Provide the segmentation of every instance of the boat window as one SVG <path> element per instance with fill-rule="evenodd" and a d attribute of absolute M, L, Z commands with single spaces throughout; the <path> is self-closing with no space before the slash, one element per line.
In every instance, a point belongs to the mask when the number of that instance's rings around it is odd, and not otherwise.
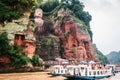
<path fill-rule="evenodd" d="M 65 73 L 67 73 L 67 70 L 65 70 Z"/>
<path fill-rule="evenodd" d="M 105 71 L 103 71 L 103 74 L 105 74 Z"/>
<path fill-rule="evenodd" d="M 107 71 L 104 72 L 107 73 Z"/>
<path fill-rule="evenodd" d="M 56 67 L 55 69 L 57 69 Z"/>
<path fill-rule="evenodd" d="M 91 72 L 89 70 L 89 75 L 91 75 Z"/>
<path fill-rule="evenodd" d="M 84 70 L 84 67 L 81 67 L 81 70 Z"/>
<path fill-rule="evenodd" d="M 101 73 L 102 75 L 102 70 Z"/>
<path fill-rule="evenodd" d="M 95 70 L 93 74 L 96 75 L 96 71 Z"/>
<path fill-rule="evenodd" d="M 99 71 L 97 71 L 98 76 L 99 75 Z"/>
<path fill-rule="evenodd" d="M 63 73 L 63 70 L 61 70 L 61 73 Z"/>

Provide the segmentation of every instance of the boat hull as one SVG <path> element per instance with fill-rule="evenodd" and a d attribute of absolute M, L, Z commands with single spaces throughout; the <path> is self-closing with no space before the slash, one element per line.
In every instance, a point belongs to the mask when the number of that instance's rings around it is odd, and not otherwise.
<path fill-rule="evenodd" d="M 79 79 L 88 80 L 92 80 L 105 78 L 106 78 L 110 76 L 77 76 L 74 75 L 70 76 L 63 76 L 66 77 L 69 79 Z"/>

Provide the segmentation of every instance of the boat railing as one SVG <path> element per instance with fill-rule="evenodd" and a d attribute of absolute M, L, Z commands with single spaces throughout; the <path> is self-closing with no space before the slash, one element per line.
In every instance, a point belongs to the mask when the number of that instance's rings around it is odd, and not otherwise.
<path fill-rule="evenodd" d="M 55 66 L 51 69 L 52 73 L 57 74 L 64 74 L 68 71 L 67 70 L 64 66 L 58 65 L 59 66 Z"/>
<path fill-rule="evenodd" d="M 111 75 L 111 70 L 89 70 L 87 76 L 100 76 Z"/>

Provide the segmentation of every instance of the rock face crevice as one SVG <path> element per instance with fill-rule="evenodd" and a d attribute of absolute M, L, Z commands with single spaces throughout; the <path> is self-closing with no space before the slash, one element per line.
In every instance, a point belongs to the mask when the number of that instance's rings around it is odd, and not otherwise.
<path fill-rule="evenodd" d="M 42 19 L 42 12 L 41 10 L 35 11 L 35 23 L 37 27 L 35 29 L 34 33 L 36 37 L 36 53 L 40 55 L 40 57 L 44 60 L 53 60 L 58 57 L 60 57 L 68 59 L 73 59 L 78 61 L 87 60 L 94 60 L 95 56 L 95 51 L 93 49 L 91 40 L 90 36 L 87 31 L 82 24 L 76 22 L 70 15 L 68 10 L 67 10 L 62 9 L 58 11 L 58 13 L 57 20 L 54 22 L 46 22 L 46 21 Z M 36 16 L 37 12 L 39 14 Z M 53 19 L 52 21 L 54 21 Z"/>

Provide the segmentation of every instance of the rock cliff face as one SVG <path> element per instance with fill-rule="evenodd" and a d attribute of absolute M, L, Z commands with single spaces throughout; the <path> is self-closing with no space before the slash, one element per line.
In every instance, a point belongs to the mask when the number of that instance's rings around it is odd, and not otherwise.
<path fill-rule="evenodd" d="M 6 26 L 4 28 L 8 33 L 9 40 L 11 45 L 18 45 L 23 47 L 23 52 L 24 50 L 27 54 L 27 56 L 31 58 L 34 54 L 34 53 L 39 54 L 39 55 L 42 59 L 46 61 L 51 60 L 56 60 L 54 59 L 60 57 L 62 58 L 79 61 L 86 60 L 94 60 L 96 54 L 93 48 L 90 36 L 89 35 L 87 29 L 86 30 L 82 23 L 78 23 L 72 16 L 70 11 L 66 9 L 67 10 L 61 9 L 59 10 L 57 15 L 57 19 L 55 20 L 54 16 L 48 15 L 50 16 L 44 16 L 43 13 L 41 9 L 36 9 L 34 15 L 35 29 L 30 28 L 29 22 L 29 18 L 26 22 L 28 22 L 24 28 L 18 24 L 19 22 L 14 23 L 9 23 L 7 28 L 7 25 L 6 23 Z M 10 26 L 11 25 L 11 29 L 8 29 Z M 44 21 L 43 18 L 43 16 L 44 17 Z M 17 28 L 15 27 L 18 26 Z M 35 41 L 36 39 L 36 43 Z"/>
<path fill-rule="evenodd" d="M 17 45 L 22 47 L 23 51 L 21 52 L 25 52 L 28 57 L 31 58 L 32 58 L 33 54 L 34 56 L 36 45 L 35 41 L 36 41 L 33 33 L 34 29 L 35 28 L 31 25 L 32 23 L 29 19 L 29 14 L 31 13 L 27 14 L 29 13 L 25 13 L 25 15 L 21 18 L 17 20 L 15 20 L 12 22 L 7 23 L 2 27 L 4 28 L 0 29 L 0 33 L 5 32 L 7 32 L 9 41 L 10 46 L 11 45 Z"/>
<path fill-rule="evenodd" d="M 85 30 L 82 24 L 76 22 L 72 17 L 72 16 L 68 10 L 60 9 L 62 10 L 58 11 L 58 17 L 56 21 L 51 23 L 51 25 L 47 22 L 42 20 L 42 19 L 41 15 L 42 11 L 39 16 L 36 17 L 36 12 L 35 14 L 35 23 L 37 27 L 36 26 L 35 33 L 37 42 L 35 43 L 37 44 L 36 53 L 38 53 L 43 60 L 52 60 L 58 57 L 60 57 L 68 59 L 73 59 L 78 61 L 85 60 L 94 60 L 95 55 L 95 51 L 93 49 L 91 39 L 87 31 L 88 30 Z M 60 43 L 60 48 L 59 48 L 56 50 L 55 51 L 55 46 L 59 47 L 59 43 Z M 50 35 L 51 34 L 55 37 L 50 37 Z M 51 30 L 54 30 L 55 33 L 51 33 L 54 32 Z M 49 45 L 46 44 L 49 42 Z M 38 14 L 39 12 L 39 11 L 37 12 Z M 50 20 L 53 21 L 55 20 Z M 42 23 L 42 27 L 41 25 Z M 47 51 L 46 49 L 47 47 Z M 47 42 L 44 42 L 45 41 Z"/>
<path fill-rule="evenodd" d="M 65 16 L 63 13 L 64 16 L 62 20 L 60 18 L 56 23 L 57 25 L 62 21 L 63 23 L 60 27 L 58 26 L 55 27 L 55 32 L 58 37 L 59 37 L 62 44 L 64 46 L 62 54 L 63 54 L 62 57 L 68 59 L 84 60 L 94 60 L 94 57 L 95 53 L 92 47 L 92 43 L 89 35 L 87 32 L 88 31 L 82 30 L 83 28 L 82 24 L 78 23 L 77 24 L 69 14 L 69 16 Z M 60 15 L 59 13 L 58 15 Z"/>
<path fill-rule="evenodd" d="M 60 45 L 59 39 L 58 37 L 54 35 L 54 32 L 53 23 L 49 21 L 43 20 L 42 17 L 43 14 L 41 9 L 36 9 L 34 15 L 35 19 L 34 19 L 36 27 L 34 31 L 34 32 L 36 39 L 36 51 L 35 53 L 39 55 L 42 59 L 46 61 L 49 60 L 53 60 L 58 57 L 60 56 L 59 53 L 59 43 Z"/>

